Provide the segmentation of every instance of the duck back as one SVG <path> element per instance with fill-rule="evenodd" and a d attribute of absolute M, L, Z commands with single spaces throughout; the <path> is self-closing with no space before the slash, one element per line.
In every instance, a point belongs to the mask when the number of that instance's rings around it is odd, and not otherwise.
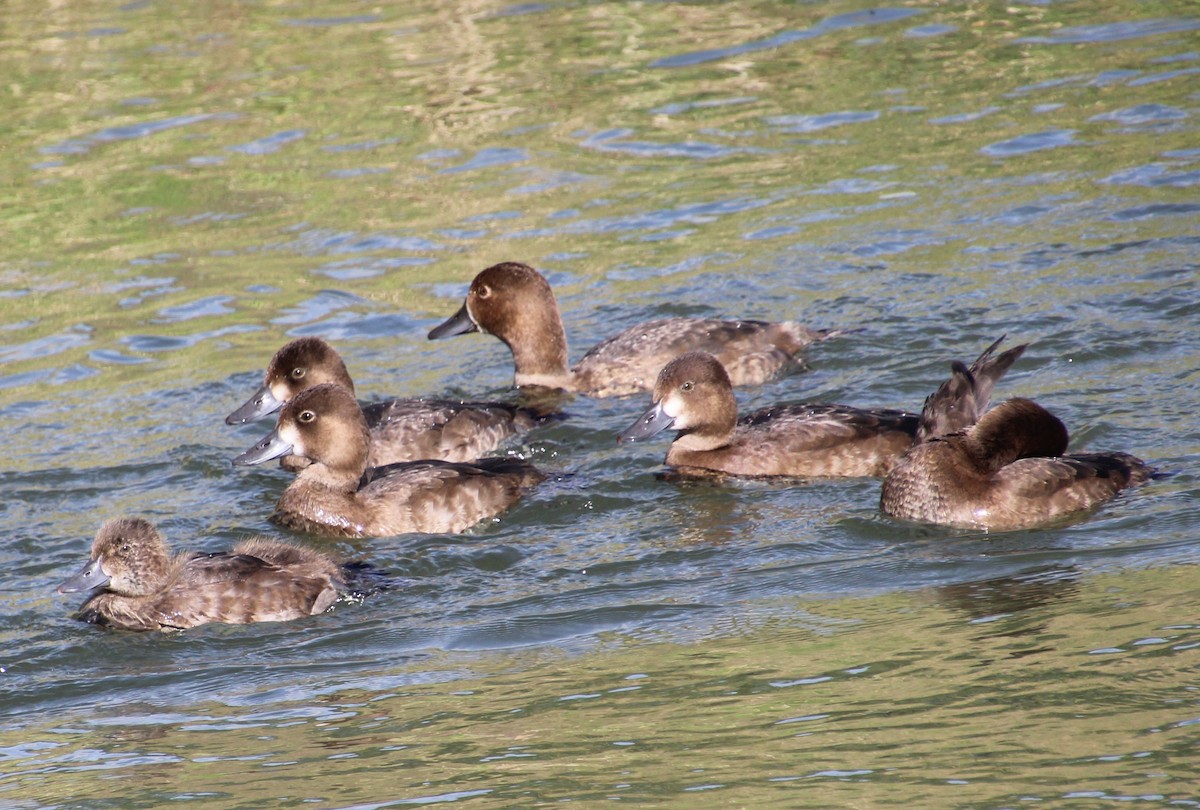
<path fill-rule="evenodd" d="M 797 365 L 796 354 L 812 342 L 834 336 L 834 332 L 813 330 L 793 322 L 771 323 L 753 320 L 732 321 L 715 319 L 672 318 L 649 321 L 630 328 L 605 340 L 591 349 L 573 369 L 573 390 L 596 396 L 625 396 L 652 389 L 660 370 L 676 357 L 691 351 L 704 351 L 714 355 L 725 368 L 734 386 L 758 384 L 774 378 Z"/>
<path fill-rule="evenodd" d="M 357 537 L 394 535 L 408 533 L 458 533 L 511 507 L 525 491 L 546 478 L 532 465 L 516 458 L 485 458 L 471 464 L 427 460 L 370 468 L 363 474 L 356 491 L 348 492 L 324 487 L 302 475 L 282 494 L 271 520 L 298 531 L 324 535 Z"/>

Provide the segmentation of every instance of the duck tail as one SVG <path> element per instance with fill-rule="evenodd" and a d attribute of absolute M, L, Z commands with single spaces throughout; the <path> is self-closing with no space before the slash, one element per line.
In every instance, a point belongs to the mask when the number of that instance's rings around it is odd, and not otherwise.
<path fill-rule="evenodd" d="M 966 429 L 975 423 L 987 409 L 996 384 L 1027 348 L 1029 344 L 1022 344 L 993 357 L 994 352 L 1005 339 L 1005 334 L 984 350 L 969 368 L 959 361 L 951 361 L 951 376 L 932 394 L 926 399 L 922 410 L 915 444 L 920 444 L 934 437 Z"/>

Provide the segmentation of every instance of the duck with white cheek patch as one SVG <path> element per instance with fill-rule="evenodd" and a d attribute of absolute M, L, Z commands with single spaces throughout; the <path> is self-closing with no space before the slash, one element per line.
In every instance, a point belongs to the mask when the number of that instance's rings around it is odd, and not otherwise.
<path fill-rule="evenodd" d="M 500 402 L 412 398 L 398 398 L 371 404 L 362 408 L 370 433 L 368 465 L 373 467 L 421 459 L 438 459 L 448 461 L 470 461 L 495 450 L 510 437 L 522 434 L 558 415 Z M 301 391 L 326 383 L 339 384 L 354 393 L 354 384 L 342 358 L 332 346 L 318 337 L 304 337 L 287 343 L 275 353 L 267 368 L 263 385 L 245 403 L 226 418 L 226 424 L 236 425 L 274 413 Z M 290 454 L 280 458 L 280 467 L 297 472 L 309 463 L 307 459 Z"/>
<path fill-rule="evenodd" d="M 766 407 L 738 419 L 733 389 L 724 367 L 709 353 L 686 353 L 667 364 L 660 372 L 653 393 L 653 406 L 619 436 L 618 442 L 641 441 L 669 428 L 678 431 L 664 462 L 682 476 L 794 477 L 798 478 L 884 476 L 912 446 L 939 433 L 968 425 L 986 408 L 993 387 L 1026 348 L 1024 344 L 992 357 L 1002 338 L 986 349 L 969 369 L 959 363 L 952 364 L 952 376 L 927 400 L 920 415 L 899 410 L 859 408 L 847 405 L 798 403 Z"/>
<path fill-rule="evenodd" d="M 325 384 L 300 392 L 282 407 L 275 430 L 252 448 L 232 460 L 235 465 L 257 464 L 291 453 L 311 462 L 282 493 L 271 519 L 280 524 L 303 532 L 331 536 L 370 537 L 411 533 L 457 533 L 507 510 L 528 490 L 546 478 L 536 467 L 518 458 L 484 458 L 473 464 L 426 460 L 374 467 L 368 467 L 369 433 L 364 416 L 352 394 L 340 385 Z"/>

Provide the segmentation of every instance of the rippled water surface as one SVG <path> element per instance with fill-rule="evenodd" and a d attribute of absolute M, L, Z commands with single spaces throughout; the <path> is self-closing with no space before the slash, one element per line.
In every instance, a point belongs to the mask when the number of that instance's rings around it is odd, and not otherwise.
<path fill-rule="evenodd" d="M 1192 3 L 1038 2 L 1023 4 L 693 3 L 37 3 L 9 0 L 0 32 L 0 236 L 0 523 L 0 805 L 15 807 L 384 807 L 410 803 L 502 807 L 618 801 L 687 807 L 1195 805 L 1200 718 L 1200 516 L 1195 469 L 1200 405 L 1200 16 Z M 668 439 L 616 447 L 614 436 L 644 409 L 648 398 L 572 401 L 569 418 L 509 447 L 552 473 L 554 479 L 501 518 L 461 535 L 311 543 L 391 572 L 400 586 L 293 623 L 205 627 L 174 635 L 110 633 L 69 619 L 79 599 L 53 592 L 82 562 L 99 523 L 120 513 L 149 516 L 176 546 L 218 550 L 251 533 L 281 533 L 265 519 L 288 478 L 277 469 L 231 469 L 228 460 L 270 429 L 266 421 L 230 429 L 221 420 L 256 387 L 270 354 L 292 336 L 322 335 L 341 349 L 364 397 L 431 395 L 512 398 L 510 356 L 496 339 L 475 335 L 429 344 L 424 333 L 454 311 L 475 272 L 501 259 L 533 263 L 555 284 L 575 357 L 602 337 L 642 319 L 678 313 L 771 318 L 859 330 L 809 350 L 807 371 L 739 394 L 741 408 L 802 399 L 916 409 L 956 359 L 970 359 L 1000 334 L 1032 345 L 997 393 L 1034 397 L 1065 420 L 1078 450 L 1126 450 L 1152 461 L 1164 475 L 1082 520 L 1043 530 L 990 535 L 900 525 L 878 514 L 878 482 L 683 484 L 656 479 Z"/>

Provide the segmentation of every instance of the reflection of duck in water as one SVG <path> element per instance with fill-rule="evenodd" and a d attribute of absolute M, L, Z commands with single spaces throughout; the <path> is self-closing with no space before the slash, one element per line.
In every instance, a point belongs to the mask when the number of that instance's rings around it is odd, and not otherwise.
<path fill-rule="evenodd" d="M 1014 614 L 1074 596 L 1078 590 L 1078 570 L 1068 567 L 1050 567 L 1042 570 L 1026 572 L 1017 575 L 937 586 L 935 590 L 940 601 L 973 619 Z M 1029 626 L 1026 622 L 1018 632 L 1007 628 L 1003 631 L 1023 635 L 1036 635 L 1040 626 Z"/>
<path fill-rule="evenodd" d="M 982 417 L 972 428 L 936 438 L 911 450 L 884 480 L 880 507 L 889 514 L 902 519 L 970 528 L 1006 530 L 1032 527 L 1082 512 L 1108 501 L 1125 488 L 1147 481 L 1152 471 L 1142 460 L 1125 453 L 1085 453 L 1066 455 L 1069 435 L 1062 422 L 1035 402 L 1021 398 L 1005 401 Z"/>
<path fill-rule="evenodd" d="M 549 284 L 539 272 L 525 264 L 509 262 L 488 267 L 476 276 L 458 313 L 428 333 L 430 340 L 477 331 L 495 335 L 511 349 L 515 365 L 515 385 L 561 389 L 594 397 L 625 396 L 652 388 L 659 370 L 671 359 L 687 351 L 708 351 L 715 355 L 726 368 L 734 385 L 756 384 L 775 377 L 796 364 L 795 355 L 809 344 L 841 333 L 811 329 L 794 322 L 767 323 L 762 321 L 689 318 L 668 318 L 641 323 L 603 341 L 588 352 L 574 368 L 568 368 L 567 341 L 557 302 Z"/>
<path fill-rule="evenodd" d="M 957 362 L 951 376 L 927 401 L 920 416 L 899 410 L 858 408 L 844 405 L 800 403 L 767 407 L 737 419 L 737 405 L 728 375 L 714 356 L 696 351 L 674 359 L 660 371 L 653 393 L 653 406 L 621 435 L 617 441 L 633 441 L 647 438 L 669 428 L 678 431 L 664 462 L 682 475 L 709 476 L 716 474 L 747 476 L 838 477 L 884 475 L 912 445 L 940 432 L 959 429 L 972 423 L 987 406 L 993 387 L 1027 347 L 1023 344 L 993 357 L 1000 339 L 983 352 L 969 370 Z"/>
<path fill-rule="evenodd" d="M 284 621 L 324 612 L 335 602 L 344 586 L 345 570 L 330 558 L 314 550 L 266 538 L 255 538 L 239 543 L 226 553 L 183 552 L 172 557 L 156 528 L 141 518 L 119 518 L 106 522 L 93 541 L 90 561 L 81 571 L 58 587 L 61 593 L 96 590 L 81 607 L 76 617 L 88 622 L 130 630 L 171 630 L 188 628 L 211 622 L 238 624 L 266 621 Z"/>

